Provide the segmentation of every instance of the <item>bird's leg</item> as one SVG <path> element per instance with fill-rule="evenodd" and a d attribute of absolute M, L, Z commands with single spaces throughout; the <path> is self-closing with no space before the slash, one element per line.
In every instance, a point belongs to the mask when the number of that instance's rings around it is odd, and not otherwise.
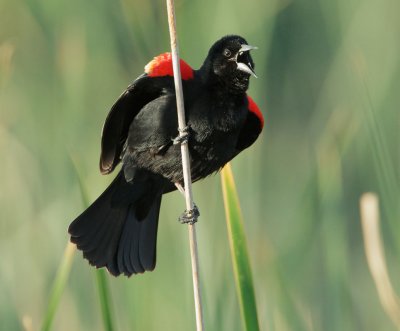
<path fill-rule="evenodd" d="M 186 210 L 181 214 L 179 218 L 179 222 L 183 224 L 192 224 L 196 223 L 198 218 L 200 214 L 198 207 L 194 204 L 193 203 L 193 208 L 190 210 Z M 175 185 L 179 191 L 184 197 L 185 195 L 185 191 L 183 187 L 180 183 L 176 182 Z"/>
<path fill-rule="evenodd" d="M 178 128 L 179 134 L 178 136 L 172 139 L 174 145 L 179 144 L 184 144 L 188 142 L 189 134 L 189 126 L 187 126 L 182 129 Z"/>

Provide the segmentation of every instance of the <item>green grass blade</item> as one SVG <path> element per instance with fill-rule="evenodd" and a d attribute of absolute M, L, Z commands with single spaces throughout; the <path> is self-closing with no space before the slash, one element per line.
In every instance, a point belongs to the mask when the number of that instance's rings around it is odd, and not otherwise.
<path fill-rule="evenodd" d="M 247 249 L 246 239 L 241 211 L 232 171 L 229 164 L 224 167 L 221 173 L 222 187 L 227 224 L 234 274 L 239 302 L 244 328 L 246 330 L 254 331 L 259 330 L 257 311 L 249 257 Z"/>
<path fill-rule="evenodd" d="M 96 272 L 96 277 L 98 290 L 99 294 L 101 310 L 103 319 L 104 327 L 106 331 L 111 331 L 115 330 L 114 325 L 113 318 L 110 305 L 111 301 L 107 279 L 106 273 L 104 269 L 97 269 Z"/>
<path fill-rule="evenodd" d="M 47 309 L 41 329 L 41 331 L 46 331 L 50 330 L 58 306 L 63 292 L 65 288 L 71 268 L 75 251 L 76 251 L 76 246 L 68 241 L 64 254 L 62 261 L 60 265 L 52 288 L 48 305 Z"/>
<path fill-rule="evenodd" d="M 104 326 L 105 331 L 111 331 L 116 330 L 113 317 L 111 310 L 111 298 L 106 273 L 104 269 L 99 269 L 95 271 L 96 275 L 97 288 L 98 288 L 100 305 Z M 86 188 L 81 177 L 77 163 L 75 159 L 71 157 L 77 176 L 81 193 L 82 201 L 85 208 L 89 207 L 89 200 Z"/>

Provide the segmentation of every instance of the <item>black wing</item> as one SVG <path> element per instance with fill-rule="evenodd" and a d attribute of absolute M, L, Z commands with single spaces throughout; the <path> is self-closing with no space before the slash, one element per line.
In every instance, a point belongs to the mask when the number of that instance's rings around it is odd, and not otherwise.
<path fill-rule="evenodd" d="M 119 98 L 112 107 L 106 119 L 103 127 L 101 145 L 100 170 L 102 174 L 107 174 L 113 171 L 120 161 L 120 156 L 127 137 L 130 125 L 134 118 L 145 105 L 160 96 L 165 86 L 171 79 L 149 77 L 148 75 L 143 74 L 134 81 Z"/>
<path fill-rule="evenodd" d="M 247 148 L 253 144 L 256 140 L 261 132 L 263 127 L 262 123 L 259 117 L 254 113 L 249 111 L 245 122 L 239 135 L 236 147 L 237 153 L 238 154 L 243 150 Z"/>

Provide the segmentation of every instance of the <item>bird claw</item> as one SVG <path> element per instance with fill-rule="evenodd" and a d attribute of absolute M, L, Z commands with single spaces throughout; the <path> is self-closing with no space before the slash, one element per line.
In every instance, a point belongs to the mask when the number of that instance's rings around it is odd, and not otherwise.
<path fill-rule="evenodd" d="M 182 129 L 178 128 L 178 130 L 180 134 L 176 137 L 172 139 L 174 145 L 180 144 L 184 144 L 188 143 L 189 135 L 189 126 L 187 126 Z"/>
<path fill-rule="evenodd" d="M 193 208 L 189 210 L 185 210 L 181 215 L 179 218 L 179 222 L 182 224 L 190 224 L 192 225 L 197 222 L 197 220 L 200 215 L 200 213 L 198 207 L 194 204 Z"/>

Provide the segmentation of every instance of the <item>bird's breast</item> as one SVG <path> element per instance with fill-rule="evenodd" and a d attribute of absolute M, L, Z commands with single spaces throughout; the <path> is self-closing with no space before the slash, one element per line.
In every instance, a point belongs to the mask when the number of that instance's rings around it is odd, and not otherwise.
<path fill-rule="evenodd" d="M 234 100 L 226 100 L 220 101 L 213 99 L 205 98 L 201 98 L 198 103 L 193 105 L 189 110 L 188 122 L 191 132 L 189 146 L 191 154 L 193 172 L 196 177 L 204 177 L 218 170 L 236 154 L 236 146 L 239 134 L 245 120 L 247 112 L 245 105 Z"/>
<path fill-rule="evenodd" d="M 228 138 L 234 133 L 239 131 L 246 119 L 247 111 L 244 100 L 235 98 L 218 100 L 219 99 L 209 95 L 202 95 L 197 98 L 196 102 L 191 105 L 188 110 L 188 124 L 190 125 L 191 129 L 196 135 L 199 141 L 211 139 L 221 140 L 225 137 Z"/>

